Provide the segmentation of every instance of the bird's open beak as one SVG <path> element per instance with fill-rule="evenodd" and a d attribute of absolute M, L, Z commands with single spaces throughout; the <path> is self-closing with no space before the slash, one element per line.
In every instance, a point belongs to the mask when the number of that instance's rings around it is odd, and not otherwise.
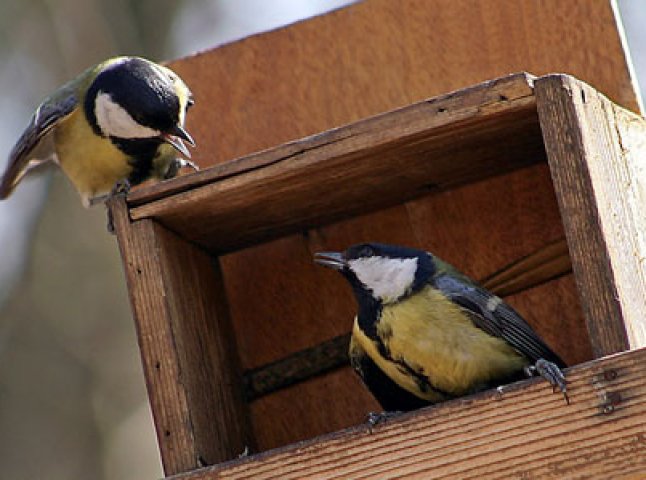
<path fill-rule="evenodd" d="M 319 252 L 314 254 L 314 261 L 319 264 L 328 267 L 332 268 L 336 270 L 341 270 L 346 267 L 346 261 L 343 254 L 338 252 Z"/>
<path fill-rule="evenodd" d="M 184 140 L 190 144 L 191 146 L 195 146 L 195 142 L 188 132 L 180 125 L 175 125 L 173 129 L 168 132 L 163 133 L 161 137 L 163 141 L 169 144 L 182 154 L 188 158 L 192 158 L 191 157 L 190 153 L 185 144 L 181 141 Z"/>

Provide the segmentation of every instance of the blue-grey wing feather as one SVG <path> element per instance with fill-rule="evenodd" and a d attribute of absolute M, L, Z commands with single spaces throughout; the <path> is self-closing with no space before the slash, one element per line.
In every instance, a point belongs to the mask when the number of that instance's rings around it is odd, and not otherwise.
<path fill-rule="evenodd" d="M 75 85 L 71 82 L 62 87 L 39 106 L 33 115 L 29 124 L 9 154 L 9 161 L 0 185 L 0 198 L 7 197 L 24 174 L 35 163 L 49 160 L 54 155 L 55 151 L 36 151 L 38 146 L 52 130 L 55 125 L 70 114 L 78 105 Z"/>
<path fill-rule="evenodd" d="M 466 310 L 470 315 L 475 325 L 490 334 L 503 339 L 519 352 L 533 362 L 542 359 L 555 363 L 560 367 L 566 366 L 562 359 L 550 349 L 518 313 L 506 303 L 488 291 L 464 277 L 457 277 L 451 274 L 441 273 L 434 278 L 435 287 L 439 289 L 454 302 Z"/>

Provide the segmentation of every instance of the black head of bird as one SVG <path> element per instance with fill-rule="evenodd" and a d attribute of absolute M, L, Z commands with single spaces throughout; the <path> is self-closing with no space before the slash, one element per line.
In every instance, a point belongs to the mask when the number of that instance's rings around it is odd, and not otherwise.
<path fill-rule="evenodd" d="M 448 264 L 426 251 L 400 246 L 370 243 L 352 246 L 344 252 L 327 252 L 315 254 L 316 263 L 338 270 L 351 285 L 359 307 L 353 328 L 349 353 L 352 366 L 386 410 L 408 410 L 496 386 L 538 372 L 565 393 L 565 380 L 560 370 L 565 364 L 538 336 L 519 314 L 501 299 L 487 291 Z"/>
<path fill-rule="evenodd" d="M 168 178 L 175 175 L 181 166 L 195 166 L 191 162 L 178 158 L 175 152 L 191 157 L 184 141 L 194 146 L 194 141 L 184 127 L 186 111 L 193 103 L 192 94 L 184 82 L 168 68 L 138 57 L 116 57 L 90 68 L 60 88 L 40 104 L 27 127 L 11 152 L 8 165 L 0 185 L 0 199 L 5 198 L 11 193 L 20 180 L 31 168 L 50 161 L 58 164 L 76 188 L 86 206 L 95 198 L 109 192 L 118 184 L 136 185 L 150 178 Z"/>
<path fill-rule="evenodd" d="M 97 74 L 86 93 L 83 107 L 89 122 L 96 134 L 109 138 L 115 142 L 155 141 L 159 143 L 167 142 L 184 155 L 190 157 L 190 153 L 181 140 L 188 141 L 192 146 L 194 142 L 183 126 L 186 109 L 192 102 L 191 93 L 181 79 L 171 70 L 140 58 L 125 58 L 112 62 Z"/>

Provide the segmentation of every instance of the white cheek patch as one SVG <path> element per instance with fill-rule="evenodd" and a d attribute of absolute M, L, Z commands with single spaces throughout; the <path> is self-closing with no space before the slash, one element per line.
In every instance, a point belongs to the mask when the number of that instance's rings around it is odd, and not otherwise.
<path fill-rule="evenodd" d="M 98 92 L 95 102 L 95 114 L 98 125 L 104 135 L 114 137 L 126 139 L 133 139 L 152 138 L 160 136 L 162 133 L 157 130 L 146 127 L 137 123 L 126 110 L 112 100 L 109 94 L 102 92 Z"/>
<path fill-rule="evenodd" d="M 373 295 L 385 302 L 391 302 L 398 299 L 408 292 L 414 281 L 417 268 L 418 258 L 406 258 L 396 259 L 380 257 L 368 257 L 349 261 L 349 266 L 361 282 L 372 291 Z"/>

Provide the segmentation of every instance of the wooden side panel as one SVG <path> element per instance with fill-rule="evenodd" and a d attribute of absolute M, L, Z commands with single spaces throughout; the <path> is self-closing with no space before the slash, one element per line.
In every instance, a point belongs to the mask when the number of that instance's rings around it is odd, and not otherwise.
<path fill-rule="evenodd" d="M 646 307 L 646 271 L 643 266 L 646 255 L 646 236 L 644 156 L 646 144 L 646 121 L 614 105 L 592 88 L 572 78 L 556 75 L 538 79 L 536 86 L 537 101 L 553 179 L 563 217 L 574 269 L 595 355 L 599 356 L 646 345 L 646 323 L 643 318 Z"/>
<path fill-rule="evenodd" d="M 567 370 L 570 404 L 566 405 L 561 395 L 553 394 L 548 384 L 540 378 L 508 386 L 502 393 L 492 391 L 404 415 L 372 428 L 365 424 L 349 430 L 235 462 L 178 476 L 174 480 L 245 479 L 265 480 L 274 479 L 379 479 L 388 478 L 460 480 L 545 479 L 585 478 L 593 480 L 645 478 L 646 473 L 646 385 L 642 380 L 646 374 L 646 349 L 640 349 L 597 360 Z"/>
<path fill-rule="evenodd" d="M 252 444 L 248 432 L 248 413 L 242 400 L 238 364 L 218 263 L 208 255 L 151 220 L 129 224 L 124 200 L 118 199 L 111 203 L 135 318 L 146 380 L 165 472 L 169 475 L 234 458 Z"/>

